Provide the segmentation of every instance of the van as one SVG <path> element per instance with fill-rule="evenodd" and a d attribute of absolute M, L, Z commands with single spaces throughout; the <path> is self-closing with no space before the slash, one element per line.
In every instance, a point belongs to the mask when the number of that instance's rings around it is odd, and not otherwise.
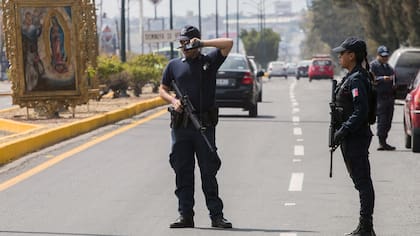
<path fill-rule="evenodd" d="M 417 72 L 420 68 L 420 48 L 400 48 L 393 52 L 389 59 L 388 64 L 394 69 L 395 73 L 395 77 L 394 81 L 396 89 L 396 99 L 405 99 L 408 91 L 408 87 L 414 79 Z"/>

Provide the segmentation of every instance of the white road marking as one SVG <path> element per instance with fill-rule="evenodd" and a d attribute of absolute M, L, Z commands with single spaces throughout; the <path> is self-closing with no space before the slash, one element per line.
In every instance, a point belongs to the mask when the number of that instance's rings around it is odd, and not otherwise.
<path fill-rule="evenodd" d="M 297 234 L 295 233 L 280 233 L 280 236 L 297 236 Z"/>
<path fill-rule="evenodd" d="M 302 145 L 295 145 L 294 148 L 294 155 L 297 156 L 304 156 L 304 146 Z"/>
<path fill-rule="evenodd" d="M 299 116 L 293 116 L 292 119 L 292 121 L 296 123 L 300 121 L 300 120 Z"/>
<path fill-rule="evenodd" d="M 294 135 L 302 135 L 302 129 L 299 127 L 295 127 L 293 130 Z"/>
<path fill-rule="evenodd" d="M 292 104 L 295 108 L 296 107 L 300 104 L 297 102 L 292 102 Z"/>
<path fill-rule="evenodd" d="M 291 203 L 293 202 L 289 203 L 285 203 L 284 206 L 296 206 L 296 203 Z"/>
<path fill-rule="evenodd" d="M 290 181 L 289 187 L 289 191 L 302 191 L 304 175 L 304 173 L 292 173 L 292 175 Z"/>
<path fill-rule="evenodd" d="M 301 139 L 296 139 L 297 142 L 303 142 L 305 140 L 303 139 L 299 138 Z"/>

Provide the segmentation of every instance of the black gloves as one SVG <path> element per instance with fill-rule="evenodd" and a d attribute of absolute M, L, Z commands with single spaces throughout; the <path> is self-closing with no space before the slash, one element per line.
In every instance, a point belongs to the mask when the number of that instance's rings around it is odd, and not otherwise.
<path fill-rule="evenodd" d="M 344 127 L 342 126 L 341 128 L 334 133 L 334 137 L 333 144 L 336 146 L 340 145 L 343 140 L 347 135 L 349 131 Z"/>

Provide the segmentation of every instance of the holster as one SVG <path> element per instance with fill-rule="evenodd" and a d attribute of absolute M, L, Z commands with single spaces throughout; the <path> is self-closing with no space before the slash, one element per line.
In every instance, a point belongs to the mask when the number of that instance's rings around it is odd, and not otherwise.
<path fill-rule="evenodd" d="M 170 112 L 171 116 L 171 120 L 170 125 L 171 128 L 178 128 L 182 127 L 185 119 L 185 112 L 180 113 L 175 111 L 176 110 L 171 110 Z"/>

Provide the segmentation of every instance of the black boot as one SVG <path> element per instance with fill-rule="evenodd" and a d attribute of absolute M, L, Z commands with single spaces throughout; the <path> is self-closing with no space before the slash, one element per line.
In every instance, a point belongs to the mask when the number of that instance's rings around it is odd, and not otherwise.
<path fill-rule="evenodd" d="M 382 137 L 379 137 L 379 146 L 377 150 L 382 151 L 392 151 L 396 149 L 395 147 L 390 145 L 386 143 L 386 138 Z"/>
<path fill-rule="evenodd" d="M 360 220 L 359 224 L 356 229 L 352 232 L 345 235 L 352 236 L 376 236 L 376 234 L 373 228 L 373 225 L 371 220 L 365 221 Z"/>
<path fill-rule="evenodd" d="M 232 223 L 230 222 L 226 219 L 222 217 L 218 217 L 214 219 L 212 219 L 211 226 L 217 228 L 232 228 Z"/>
<path fill-rule="evenodd" d="M 174 223 L 170 224 L 169 228 L 194 228 L 194 224 L 193 217 L 185 217 L 181 215 L 181 216 L 178 217 Z"/>

